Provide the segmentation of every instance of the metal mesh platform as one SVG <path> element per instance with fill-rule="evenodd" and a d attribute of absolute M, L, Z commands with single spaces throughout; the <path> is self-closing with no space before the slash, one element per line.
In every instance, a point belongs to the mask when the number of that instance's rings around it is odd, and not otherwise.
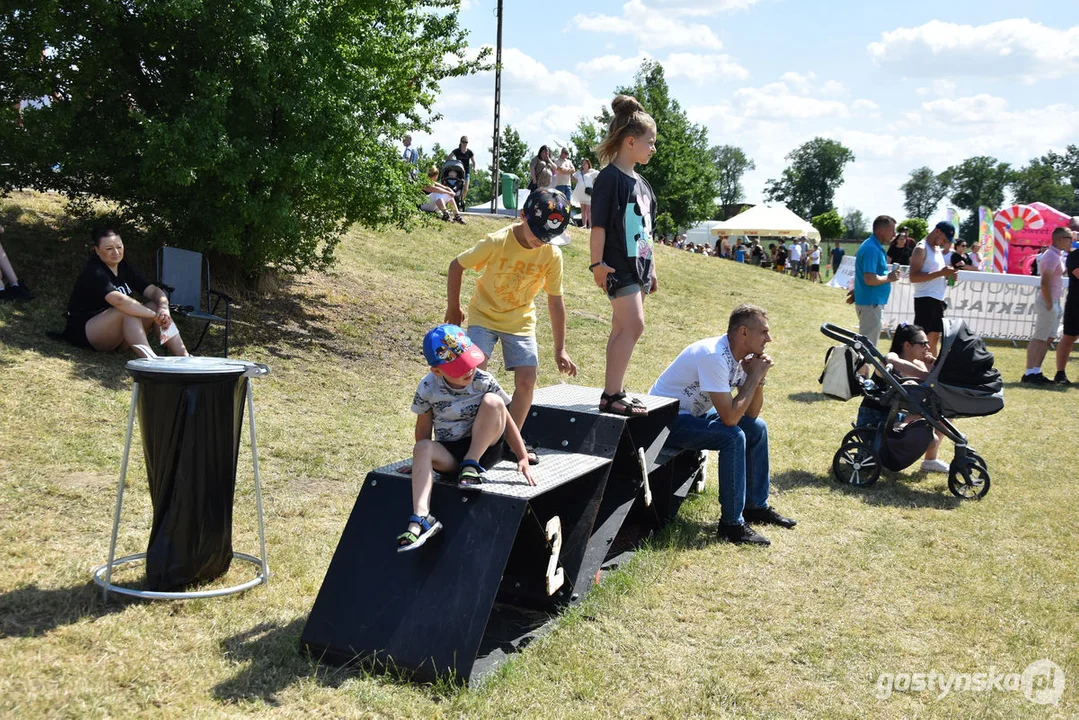
<path fill-rule="evenodd" d="M 487 471 L 487 482 L 476 488 L 470 488 L 466 492 L 477 492 L 524 499 L 530 499 L 610 463 L 608 458 L 565 452 L 537 447 L 536 452 L 541 463 L 530 468 L 537 483 L 535 487 L 528 485 L 524 477 L 516 471 L 516 462 L 504 459 Z M 411 475 L 399 472 L 401 468 L 411 465 L 411 460 L 404 460 L 375 469 L 373 473 L 394 477 L 411 482 Z M 435 483 L 457 486 L 454 474 L 435 474 Z"/>
<path fill-rule="evenodd" d="M 606 415 L 610 413 L 600 413 L 598 406 L 602 388 L 594 388 L 563 383 L 542 388 L 535 390 L 532 406 L 540 405 L 578 412 Z M 632 393 L 627 393 L 627 397 L 639 399 L 650 412 L 671 405 L 678 405 L 678 400 L 671 398 Z"/>

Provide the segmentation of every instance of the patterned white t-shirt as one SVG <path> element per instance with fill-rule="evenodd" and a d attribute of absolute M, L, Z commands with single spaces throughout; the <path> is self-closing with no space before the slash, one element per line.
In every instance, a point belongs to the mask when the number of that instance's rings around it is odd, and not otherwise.
<path fill-rule="evenodd" d="M 729 393 L 735 388 L 743 385 L 748 377 L 740 364 L 733 356 L 727 334 L 717 337 L 704 339 L 687 346 L 660 376 L 649 391 L 650 395 L 674 398 L 679 400 L 681 412 L 700 417 L 713 407 L 710 392 Z"/>
<path fill-rule="evenodd" d="M 483 395 L 494 392 L 508 404 L 511 399 L 491 374 L 477 370 L 470 384 L 463 388 L 453 388 L 442 378 L 430 372 L 422 379 L 417 388 L 411 410 L 418 415 L 433 410 L 434 440 L 441 442 L 450 442 L 470 435 Z"/>

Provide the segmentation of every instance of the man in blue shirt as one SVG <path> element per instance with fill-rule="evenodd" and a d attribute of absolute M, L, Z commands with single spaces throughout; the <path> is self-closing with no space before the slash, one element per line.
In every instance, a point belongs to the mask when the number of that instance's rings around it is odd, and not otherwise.
<path fill-rule="evenodd" d="M 832 275 L 836 275 L 842 262 L 842 260 L 845 254 L 845 250 L 842 248 L 840 240 L 835 240 L 835 246 L 831 252 L 831 265 Z"/>
<path fill-rule="evenodd" d="M 890 295 L 890 284 L 898 280 L 898 271 L 889 272 L 888 263 L 884 246 L 894 238 L 896 233 L 896 219 L 882 214 L 873 221 L 873 234 L 861 244 L 856 254 L 855 267 L 854 302 L 859 321 L 859 333 L 868 338 L 874 345 L 878 341 L 883 328 L 883 311 Z"/>

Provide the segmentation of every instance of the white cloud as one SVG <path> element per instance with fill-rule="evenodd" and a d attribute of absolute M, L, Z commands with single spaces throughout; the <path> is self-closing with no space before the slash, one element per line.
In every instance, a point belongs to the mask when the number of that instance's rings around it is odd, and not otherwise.
<path fill-rule="evenodd" d="M 636 56 L 624 57 L 614 54 L 610 54 L 597 57 L 576 64 L 576 70 L 583 75 L 587 76 L 601 74 L 632 74 L 638 69 L 643 61 L 652 58 L 648 53 L 644 52 Z"/>
<path fill-rule="evenodd" d="M 857 99 L 852 103 L 851 108 L 857 113 L 867 113 L 871 115 L 879 115 L 880 106 L 875 102 L 871 100 L 862 98 L 863 99 Z"/>
<path fill-rule="evenodd" d="M 503 48 L 502 59 L 503 63 L 502 82 L 503 93 L 519 90 L 548 94 L 552 88 L 558 88 L 558 92 L 563 95 L 577 96 L 588 93 L 586 85 L 578 75 L 564 70 L 549 70 L 544 64 L 516 47 Z M 468 55 L 471 59 L 478 55 L 480 49 L 490 45 L 468 48 Z M 484 77 L 493 76 L 493 69 L 476 74 L 471 77 Z"/>
<path fill-rule="evenodd" d="M 869 44 L 867 50 L 877 65 L 894 69 L 907 76 L 931 77 L 945 75 L 957 75 L 992 78 L 1017 77 L 1026 82 L 1034 82 L 1043 78 L 1058 78 L 1079 73 L 1079 25 L 1066 29 L 1052 28 L 1025 18 L 1016 18 L 976 26 L 955 24 L 934 20 L 914 28 L 901 28 L 882 34 L 880 41 Z"/>
<path fill-rule="evenodd" d="M 722 49 L 722 43 L 709 26 L 702 24 L 687 23 L 677 19 L 676 14 L 666 14 L 658 10 L 645 6 L 641 0 L 630 0 L 623 7 L 621 16 L 597 14 L 588 15 L 580 14 L 573 18 L 572 25 L 579 30 L 632 36 L 640 43 L 651 48 L 664 48 L 668 47 L 687 48 L 700 47 L 715 50 Z"/>
<path fill-rule="evenodd" d="M 846 117 L 849 113 L 846 105 L 840 101 L 820 99 L 801 92 L 793 92 L 784 81 L 766 85 L 760 88 L 741 88 L 734 95 L 736 103 L 746 117 L 776 119 L 803 119 L 831 117 Z"/>
<path fill-rule="evenodd" d="M 667 12 L 672 12 L 679 15 L 690 16 L 708 16 L 723 12 L 748 9 L 761 0 L 652 0 L 656 6 Z"/>
<path fill-rule="evenodd" d="M 749 71 L 726 54 L 699 54 L 675 52 L 668 55 L 666 59 L 657 59 L 662 66 L 667 78 L 684 77 L 700 84 L 732 79 L 743 80 L 749 77 Z M 623 57 L 616 55 L 604 55 L 577 64 L 576 70 L 583 75 L 610 74 L 631 75 L 640 67 L 642 62 L 653 58 L 649 53 L 643 52 L 635 57 Z"/>

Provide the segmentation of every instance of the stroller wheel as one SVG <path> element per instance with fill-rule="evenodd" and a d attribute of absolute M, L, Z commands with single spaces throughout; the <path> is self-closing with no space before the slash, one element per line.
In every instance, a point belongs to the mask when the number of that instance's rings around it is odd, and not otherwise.
<path fill-rule="evenodd" d="M 983 457 L 976 453 L 972 450 L 968 450 L 967 456 L 969 464 L 981 467 L 983 470 L 987 470 L 987 464 Z"/>
<path fill-rule="evenodd" d="M 871 446 L 876 433 L 876 429 L 871 427 L 856 427 L 847 433 L 843 438 L 841 442 L 841 446 L 852 442 L 856 442 Z"/>
<path fill-rule="evenodd" d="M 879 479 L 881 468 L 878 456 L 869 444 L 857 441 L 843 442 L 843 444 L 834 456 L 832 466 L 833 472 L 838 482 L 863 487 L 871 485 Z"/>
<path fill-rule="evenodd" d="M 990 488 L 990 477 L 983 460 L 979 458 L 980 464 L 972 463 L 960 468 L 958 463 L 953 462 L 950 468 L 948 482 L 949 490 L 956 496 L 962 499 L 980 499 L 986 495 Z"/>

